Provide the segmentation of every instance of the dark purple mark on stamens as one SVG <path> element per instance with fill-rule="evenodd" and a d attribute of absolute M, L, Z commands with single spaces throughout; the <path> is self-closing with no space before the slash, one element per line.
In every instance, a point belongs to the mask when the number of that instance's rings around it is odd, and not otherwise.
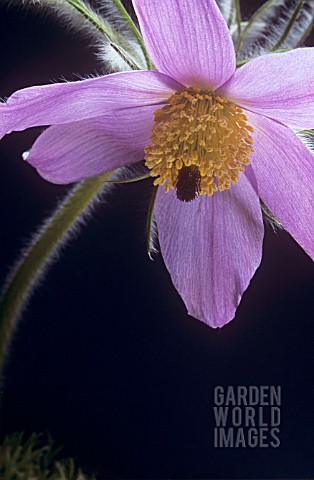
<path fill-rule="evenodd" d="M 201 177 L 200 172 L 197 166 L 193 165 L 191 166 L 183 166 L 179 171 L 177 179 L 175 185 L 177 197 L 180 201 L 189 202 L 195 199 L 198 194 L 199 194 L 200 190 Z"/>

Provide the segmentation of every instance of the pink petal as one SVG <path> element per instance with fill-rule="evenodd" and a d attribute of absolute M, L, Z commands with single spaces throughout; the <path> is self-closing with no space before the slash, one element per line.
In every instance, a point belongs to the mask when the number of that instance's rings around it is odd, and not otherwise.
<path fill-rule="evenodd" d="M 282 223 L 285 228 L 313 259 L 314 256 L 314 157 L 295 134 L 287 127 L 265 117 L 246 112 L 255 130 L 253 135 L 255 152 L 250 155 L 251 162 L 257 181 L 260 196 L 268 207 Z"/>
<path fill-rule="evenodd" d="M 167 193 L 160 187 L 158 191 L 155 210 L 161 252 L 174 284 L 186 305 L 189 314 L 213 327 L 220 327 L 232 320 L 242 295 L 260 263 L 262 254 L 263 222 L 258 198 L 246 176 L 242 175 L 238 184 L 223 192 L 216 192 L 213 197 L 201 196 L 189 203 L 180 202 L 172 190 Z"/>
<path fill-rule="evenodd" d="M 157 69 L 187 86 L 208 86 L 213 89 L 221 85 L 235 72 L 235 53 L 230 33 L 221 13 L 214 0 L 132 0 L 136 12 L 147 49 Z"/>
<path fill-rule="evenodd" d="M 34 126 L 71 123 L 76 121 L 98 117 L 119 108 L 134 107 L 144 105 L 157 105 L 165 101 L 177 90 L 183 86 L 164 75 L 154 71 L 133 71 L 131 72 L 124 72 L 82 81 L 54 84 L 27 88 L 16 92 L 4 103 L 0 104 L 0 137 L 12 131 L 18 131 Z"/>
<path fill-rule="evenodd" d="M 251 165 L 249 165 L 245 167 L 245 172 L 244 172 L 249 181 L 250 181 L 251 185 L 257 194 L 258 194 L 258 186 L 255 174 L 253 169 Z"/>
<path fill-rule="evenodd" d="M 26 159 L 30 164 L 36 168 L 41 176 L 50 182 L 64 184 L 74 182 L 89 177 L 94 176 L 143 159 L 143 149 L 148 143 L 153 120 L 153 113 L 156 107 L 145 107 L 120 110 L 105 116 L 64 125 L 55 125 L 50 127 L 38 138 Z"/>
<path fill-rule="evenodd" d="M 264 55 L 254 59 L 237 70 L 234 75 L 218 92 L 226 96 L 235 103 L 252 111 L 277 120 L 293 128 L 304 129 L 314 128 L 314 47 L 298 49 L 284 53 Z"/>

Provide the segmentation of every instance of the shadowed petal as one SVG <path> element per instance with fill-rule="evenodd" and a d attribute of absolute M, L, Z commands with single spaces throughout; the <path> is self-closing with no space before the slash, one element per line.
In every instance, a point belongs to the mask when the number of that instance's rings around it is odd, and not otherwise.
<path fill-rule="evenodd" d="M 214 0 L 133 0 L 134 7 L 137 14 L 141 29 L 147 49 L 157 69 L 187 86 L 208 86 L 215 89 L 229 79 L 235 69 L 235 53 L 231 37 L 227 26 Z"/>
<path fill-rule="evenodd" d="M 297 136 L 287 127 L 265 117 L 246 112 L 253 127 L 254 152 L 250 156 L 251 162 L 258 184 L 259 195 L 267 206 L 274 214 L 287 230 L 312 258 L 314 258 L 314 157 Z"/>
<path fill-rule="evenodd" d="M 251 164 L 245 167 L 245 171 L 244 173 L 248 179 L 250 181 L 251 185 L 257 194 L 258 194 L 258 187 L 256 177 L 253 169 L 251 165 Z"/>
<path fill-rule="evenodd" d="M 239 68 L 228 82 L 219 89 L 219 93 L 226 96 L 235 103 L 252 111 L 277 120 L 293 128 L 304 129 L 314 128 L 314 48 L 302 48 L 290 52 L 265 55 L 256 58 Z"/>
<path fill-rule="evenodd" d="M 109 112 L 120 108 L 133 107 L 145 105 L 157 105 L 164 102 L 177 90 L 183 86 L 166 76 L 154 71 L 133 71 L 131 72 L 124 72 L 77 82 L 61 83 L 27 88 L 16 92 L 4 103 L 0 104 L 0 138 L 11 131 L 18 131 L 34 126 L 58 124 L 63 124 L 101 116 Z"/>
<path fill-rule="evenodd" d="M 149 137 L 153 121 L 153 114 L 155 107 L 150 106 L 140 108 L 124 109 L 103 117 L 62 125 L 55 125 L 50 127 L 38 138 L 25 160 L 37 169 L 40 175 L 50 182 L 64 184 L 69 183 L 100 174 L 113 169 L 142 160 L 144 147 L 149 141 Z"/>
<path fill-rule="evenodd" d="M 220 327 L 232 320 L 244 292 L 261 261 L 263 233 L 263 222 L 258 198 L 247 178 L 242 174 L 238 184 L 223 192 L 216 192 L 213 197 L 201 196 L 189 203 L 179 202 L 173 189 L 165 193 L 163 188 L 159 188 L 155 205 L 155 212 L 161 252 L 175 287 L 181 296 L 190 314 L 213 327 Z"/>

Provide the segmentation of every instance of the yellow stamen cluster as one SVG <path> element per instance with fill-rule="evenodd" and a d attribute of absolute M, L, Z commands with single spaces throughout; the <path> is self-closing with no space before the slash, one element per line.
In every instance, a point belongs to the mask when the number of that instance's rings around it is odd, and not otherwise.
<path fill-rule="evenodd" d="M 157 177 L 154 181 L 154 185 L 163 184 L 166 192 L 171 188 L 176 190 L 181 171 L 187 171 L 186 167 L 191 167 L 199 173 L 199 180 L 196 184 L 195 196 L 199 194 L 212 196 L 215 191 L 223 191 L 230 188 L 231 182 L 238 183 L 239 173 L 244 171 L 244 166 L 249 165 L 249 155 L 253 150 L 252 146 L 253 142 L 250 132 L 254 130 L 247 122 L 247 118 L 243 113 L 242 109 L 208 90 L 193 87 L 189 87 L 172 95 L 168 100 L 169 104 L 155 111 L 155 121 L 150 139 L 152 144 L 145 147 L 145 158 L 147 167 L 151 169 L 151 176 Z"/>

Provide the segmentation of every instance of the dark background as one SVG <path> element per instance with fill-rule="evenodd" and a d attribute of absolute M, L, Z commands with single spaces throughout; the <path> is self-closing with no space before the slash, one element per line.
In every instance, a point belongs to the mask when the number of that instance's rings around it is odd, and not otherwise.
<path fill-rule="evenodd" d="M 106 204 L 98 205 L 88 223 L 51 270 L 31 301 L 16 333 L 7 365 L 2 394 L 2 435 L 16 431 L 49 431 L 58 445 L 64 445 L 63 454 L 74 456 L 85 469 L 112 478 L 314 478 L 314 411 L 313 363 L 314 359 L 313 287 L 314 270 L 310 259 L 287 233 L 266 229 L 263 261 L 240 305 L 235 320 L 221 330 L 213 330 L 186 314 L 184 305 L 173 287 L 160 255 L 151 263 L 145 251 L 145 218 L 151 186 L 149 181 L 117 187 Z M 19 88 L 65 78 L 75 80 L 77 76 L 102 71 L 86 41 L 50 20 L 13 8 L 8 8 L 0 1 L 0 96 L 7 96 Z M 1 233 L 0 266 L 2 279 L 34 229 L 64 195 L 69 188 L 47 183 L 29 166 L 21 160 L 21 153 L 29 148 L 40 130 L 33 130 L 8 136 L 0 143 L 1 195 L 0 211 Z M 213 390 L 216 385 L 281 385 L 283 398 L 280 448 L 213 449 Z M 260 2 L 250 1 L 244 11 L 252 13 Z"/>

